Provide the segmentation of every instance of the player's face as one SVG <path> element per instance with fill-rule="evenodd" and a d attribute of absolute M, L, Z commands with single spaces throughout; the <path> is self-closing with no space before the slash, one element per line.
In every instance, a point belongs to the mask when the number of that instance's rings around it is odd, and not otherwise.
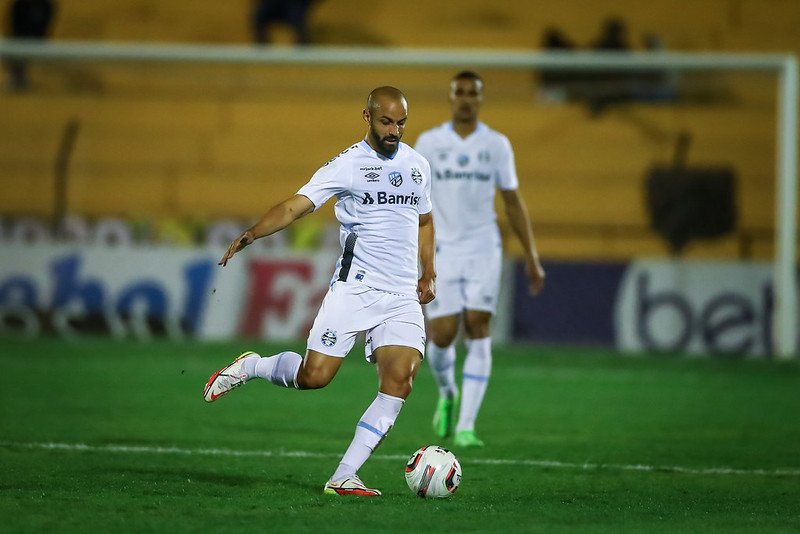
<path fill-rule="evenodd" d="M 407 118 L 407 109 L 404 101 L 395 99 L 383 99 L 372 111 L 364 110 L 364 116 L 369 125 L 368 136 L 368 142 L 372 148 L 384 156 L 391 157 L 397 150 L 404 131 Z"/>
<path fill-rule="evenodd" d="M 458 122 L 469 122 L 477 120 L 479 111 L 483 102 L 483 86 L 481 80 L 469 79 L 456 79 L 451 82 L 451 88 L 449 97 L 452 110 L 453 119 Z"/>

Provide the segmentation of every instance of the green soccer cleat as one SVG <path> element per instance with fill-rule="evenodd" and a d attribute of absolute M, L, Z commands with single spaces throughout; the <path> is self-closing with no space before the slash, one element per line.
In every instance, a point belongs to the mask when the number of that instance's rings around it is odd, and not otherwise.
<path fill-rule="evenodd" d="M 452 434 L 454 423 L 453 418 L 454 408 L 458 398 L 457 394 L 453 399 L 449 399 L 442 397 L 439 398 L 434 414 L 433 421 L 433 427 L 435 434 L 439 437 L 444 438 L 448 437 Z"/>
<path fill-rule="evenodd" d="M 474 430 L 464 430 L 456 433 L 454 440 L 454 445 L 461 447 L 482 447 L 485 445 L 484 442 L 477 438 L 475 434 Z"/>

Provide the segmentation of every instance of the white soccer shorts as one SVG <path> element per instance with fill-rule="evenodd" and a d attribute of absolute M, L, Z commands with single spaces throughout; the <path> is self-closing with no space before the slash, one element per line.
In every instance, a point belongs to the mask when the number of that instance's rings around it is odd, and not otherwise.
<path fill-rule="evenodd" d="M 309 334 L 306 348 L 335 357 L 345 357 L 354 345 L 359 332 L 365 332 L 365 358 L 372 363 L 372 352 L 381 346 L 394 345 L 407 346 L 418 350 L 424 357 L 425 339 L 424 317 L 421 306 L 416 296 L 402 295 L 375 289 L 357 282 L 345 282 L 337 281 L 332 284 L 323 301 Z"/>
<path fill-rule="evenodd" d="M 502 246 L 487 246 L 483 251 L 470 253 L 455 252 L 444 247 L 436 253 L 436 299 L 426 305 L 425 312 L 429 319 L 459 314 L 468 309 L 495 313 L 499 296 L 502 270 Z"/>

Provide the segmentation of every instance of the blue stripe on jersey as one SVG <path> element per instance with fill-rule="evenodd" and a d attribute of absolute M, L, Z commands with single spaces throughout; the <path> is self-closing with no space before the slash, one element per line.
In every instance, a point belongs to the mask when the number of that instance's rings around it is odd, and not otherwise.
<path fill-rule="evenodd" d="M 346 239 L 342 257 L 340 273 L 338 280 L 341 281 L 347 281 L 354 253 L 354 249 L 357 238 L 358 237 L 356 233 L 350 233 Z"/>
<path fill-rule="evenodd" d="M 365 428 L 367 430 L 375 434 L 380 437 L 382 437 L 385 435 L 382 433 L 376 428 L 362 421 L 358 421 L 360 422 L 356 425 L 359 427 Z"/>

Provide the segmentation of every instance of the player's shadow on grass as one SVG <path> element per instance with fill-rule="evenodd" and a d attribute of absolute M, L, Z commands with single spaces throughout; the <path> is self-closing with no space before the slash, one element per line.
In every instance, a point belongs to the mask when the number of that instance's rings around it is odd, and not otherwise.
<path fill-rule="evenodd" d="M 296 476 L 291 474 L 271 475 L 261 470 L 248 474 L 238 471 L 234 474 L 227 474 L 209 470 L 143 468 L 119 468 L 112 471 L 123 476 L 129 481 L 136 480 L 143 484 L 149 484 L 153 482 L 171 484 L 182 484 L 189 481 L 193 484 L 212 486 L 234 487 L 238 488 L 268 485 L 272 487 L 283 486 L 287 489 L 292 488 L 312 493 L 321 492 L 325 477 L 322 473 L 319 480 L 313 479 L 311 475 Z M 110 475 L 110 470 L 105 472 Z"/>
<path fill-rule="evenodd" d="M 113 470 L 120 474 L 145 482 L 155 481 L 160 482 L 184 482 L 188 480 L 194 483 L 234 487 L 253 486 L 263 483 L 263 477 L 238 472 L 234 474 L 227 474 L 208 470 L 174 469 L 144 468 L 121 468 Z"/>

